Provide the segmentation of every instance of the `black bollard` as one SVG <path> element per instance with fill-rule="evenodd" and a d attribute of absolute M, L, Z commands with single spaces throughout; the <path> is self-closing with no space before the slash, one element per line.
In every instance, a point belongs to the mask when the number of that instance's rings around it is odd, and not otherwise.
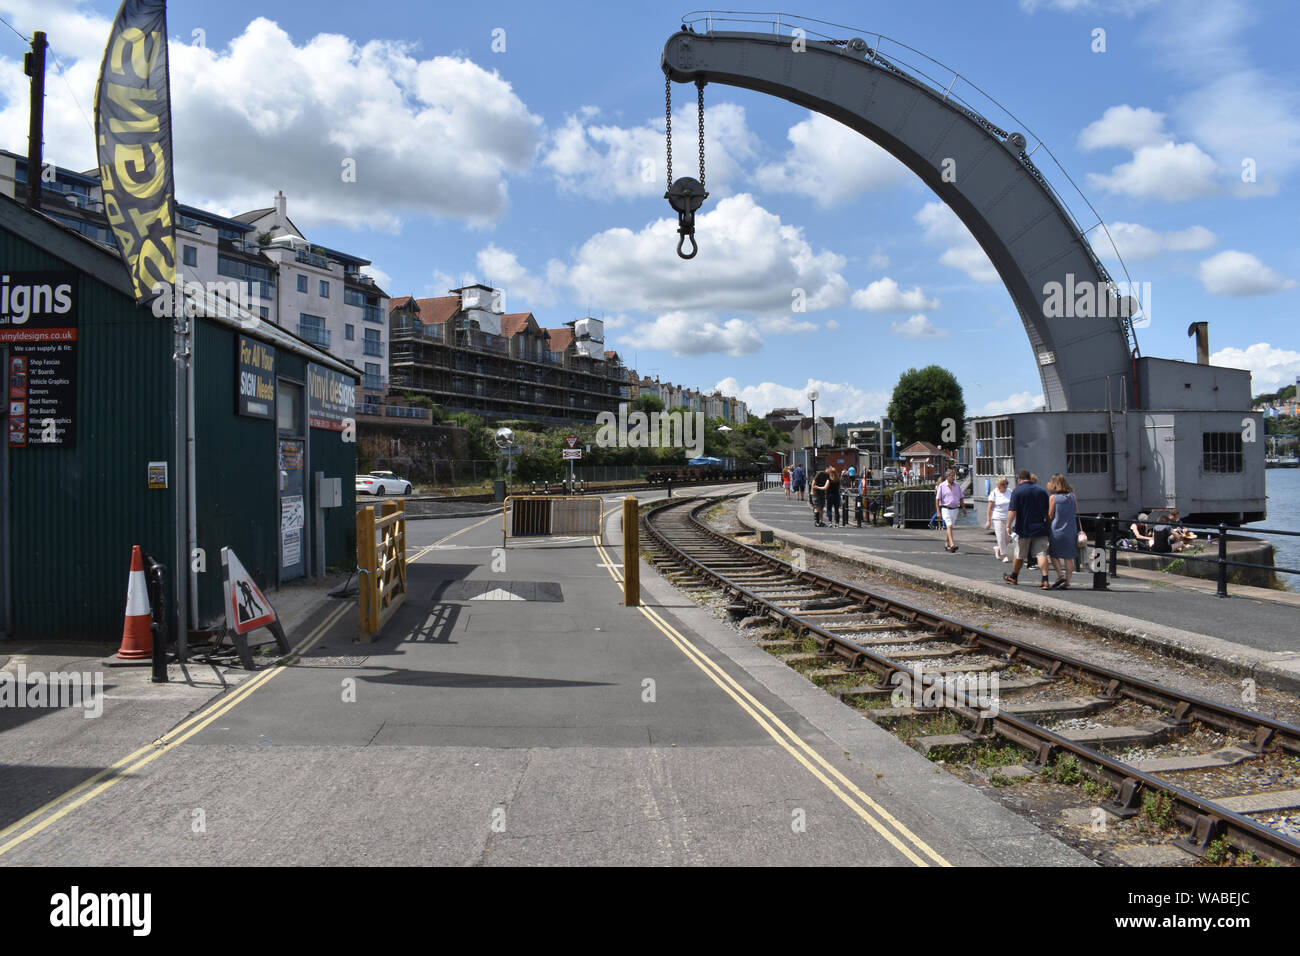
<path fill-rule="evenodd" d="M 1229 597 L 1227 586 L 1228 582 L 1227 575 L 1227 530 L 1225 524 L 1219 523 L 1218 569 L 1216 597 L 1225 598 Z"/>
<path fill-rule="evenodd" d="M 1106 531 L 1107 525 L 1104 519 L 1098 519 L 1095 535 L 1094 553 L 1091 555 L 1093 575 L 1092 590 L 1108 590 L 1107 577 L 1105 566 Z"/>

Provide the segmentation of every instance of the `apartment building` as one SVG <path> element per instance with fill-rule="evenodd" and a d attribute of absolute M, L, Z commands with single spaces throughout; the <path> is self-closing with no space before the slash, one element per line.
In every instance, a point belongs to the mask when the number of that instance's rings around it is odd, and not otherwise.
<path fill-rule="evenodd" d="M 389 306 L 388 295 L 361 269 L 372 264 L 369 260 L 309 242 L 288 216 L 286 195 L 279 190 L 272 206 L 243 213 L 234 218 L 246 225 L 254 237 L 259 254 L 277 273 L 272 319 L 318 347 L 326 349 L 363 373 L 361 401 L 374 402 L 384 397 L 390 372 L 386 329 Z"/>
<path fill-rule="evenodd" d="M 532 312 L 504 313 L 501 291 L 477 284 L 451 290 L 452 295 L 432 298 L 401 297 L 390 300 L 390 388 L 426 395 L 448 410 L 471 412 L 492 419 L 515 418 L 543 421 L 593 421 L 600 411 L 616 411 L 619 403 L 627 400 L 636 373 L 626 368 L 617 354 L 603 349 L 603 322 L 585 317 L 556 328 L 544 328 Z"/>
<path fill-rule="evenodd" d="M 288 217 L 286 196 L 280 190 L 271 206 L 229 218 L 178 202 L 176 227 L 178 274 L 183 281 L 209 283 L 217 289 L 235 282 L 243 285 L 238 294 L 216 293 L 330 352 L 364 374 L 358 401 L 378 401 L 384 394 L 388 379 L 387 295 L 362 269 L 372 263 L 368 260 L 310 243 Z M 115 239 L 105 217 L 97 169 L 81 173 L 49 165 L 42 180 L 42 213 L 105 245 L 115 247 Z M 0 150 L 0 192 L 20 200 L 27 196 L 27 157 Z"/>

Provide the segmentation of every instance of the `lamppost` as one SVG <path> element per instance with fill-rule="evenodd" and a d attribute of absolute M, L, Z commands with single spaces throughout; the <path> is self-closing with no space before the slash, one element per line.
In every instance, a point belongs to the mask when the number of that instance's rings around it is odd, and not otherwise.
<path fill-rule="evenodd" d="M 812 423 L 812 459 L 809 465 L 809 473 L 816 472 L 816 463 L 818 439 L 817 422 L 815 411 L 815 403 L 819 395 L 817 389 L 809 389 L 806 394 L 811 403 Z"/>

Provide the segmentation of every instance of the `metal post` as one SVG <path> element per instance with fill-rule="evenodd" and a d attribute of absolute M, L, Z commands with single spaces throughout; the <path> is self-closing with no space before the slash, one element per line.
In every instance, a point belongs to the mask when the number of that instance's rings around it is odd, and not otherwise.
<path fill-rule="evenodd" d="M 29 209 L 39 210 L 41 206 L 43 163 L 43 106 L 44 94 L 46 35 L 43 31 L 35 31 L 31 42 L 32 50 L 25 57 L 25 72 L 30 78 L 29 143 L 27 173 L 27 189 L 26 204 Z"/>
<path fill-rule="evenodd" d="M 639 554 L 638 499 L 632 495 L 627 495 L 623 501 L 622 523 L 623 527 L 624 606 L 634 607 L 639 605 Z"/>
<path fill-rule="evenodd" d="M 1104 558 L 1106 545 L 1106 537 L 1107 525 L 1104 519 L 1099 519 L 1097 528 L 1095 532 L 1095 548 L 1098 549 L 1098 554 Z M 1094 566 L 1092 590 L 1108 590 L 1107 577 L 1104 560 L 1102 560 L 1100 570 Z"/>
<path fill-rule="evenodd" d="M 1117 556 L 1119 536 L 1119 519 L 1116 517 L 1108 518 L 1111 531 L 1110 540 L 1110 549 L 1108 567 L 1108 572 L 1111 577 L 1117 575 Z"/>
<path fill-rule="evenodd" d="M 174 622 L 165 605 L 166 567 L 160 564 L 151 555 L 145 555 L 147 588 L 152 614 L 151 624 L 152 642 L 152 683 L 168 683 L 167 662 L 167 651 L 174 633 Z"/>
<path fill-rule="evenodd" d="M 1218 527 L 1219 532 L 1218 553 L 1218 568 L 1216 597 L 1225 598 L 1229 597 L 1227 587 L 1228 583 L 1227 572 L 1227 531 L 1225 523 L 1220 523 Z"/>

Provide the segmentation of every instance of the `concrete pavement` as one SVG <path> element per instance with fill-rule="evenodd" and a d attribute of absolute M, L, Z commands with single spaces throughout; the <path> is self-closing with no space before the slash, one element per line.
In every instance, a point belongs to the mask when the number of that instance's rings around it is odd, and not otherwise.
<path fill-rule="evenodd" d="M 58 728 L 40 747 L 84 746 L 63 783 L 147 744 L 99 785 L 15 827 L 14 816 L 33 807 L 1 802 L 0 864 L 657 864 L 915 865 L 1012 863 L 1084 864 L 1083 857 L 940 769 L 761 651 L 642 567 L 644 611 L 621 606 L 621 548 L 593 546 L 591 539 L 519 542 L 500 552 L 500 517 L 420 523 L 411 527 L 410 597 L 375 644 L 356 644 L 355 606 L 324 606 L 289 635 L 301 656 L 293 666 L 268 668 L 149 746 L 163 718 L 144 726 L 116 716 L 91 741 L 68 710 L 40 717 Z M 14 748 L 24 730 L 0 732 L 0 759 L 7 777 L 19 779 L 39 754 Z M 618 523 L 616 495 L 609 500 L 611 531 Z"/>

